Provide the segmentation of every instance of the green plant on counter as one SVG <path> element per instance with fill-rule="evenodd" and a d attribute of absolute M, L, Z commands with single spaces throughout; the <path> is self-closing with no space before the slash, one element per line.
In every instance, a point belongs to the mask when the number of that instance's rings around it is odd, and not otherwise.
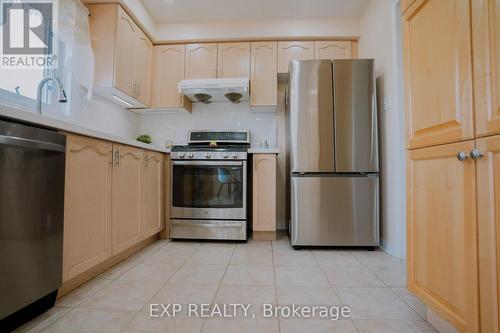
<path fill-rule="evenodd" d="M 146 134 L 142 134 L 140 135 L 135 139 L 138 141 L 145 143 L 150 144 L 152 143 L 152 139 L 150 135 Z"/>

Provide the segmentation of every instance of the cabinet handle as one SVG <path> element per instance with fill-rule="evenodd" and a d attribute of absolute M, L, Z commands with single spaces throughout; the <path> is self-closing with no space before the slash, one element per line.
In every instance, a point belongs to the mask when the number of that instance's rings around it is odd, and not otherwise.
<path fill-rule="evenodd" d="M 472 160 L 477 160 L 484 156 L 478 148 L 473 148 L 475 149 L 471 150 L 470 154 L 470 158 L 474 159 Z"/>
<path fill-rule="evenodd" d="M 121 165 L 120 164 L 120 152 L 119 148 L 117 148 L 114 153 L 115 154 L 114 163 L 117 166 Z"/>
<path fill-rule="evenodd" d="M 109 164 L 111 167 L 114 163 L 114 155 L 113 150 L 110 150 L 109 153 Z"/>
<path fill-rule="evenodd" d="M 465 152 L 461 151 L 457 154 L 457 159 L 462 162 L 469 158 L 469 157 Z"/>
<path fill-rule="evenodd" d="M 140 85 L 138 84 L 136 85 L 137 87 L 136 97 L 139 97 L 140 95 Z"/>

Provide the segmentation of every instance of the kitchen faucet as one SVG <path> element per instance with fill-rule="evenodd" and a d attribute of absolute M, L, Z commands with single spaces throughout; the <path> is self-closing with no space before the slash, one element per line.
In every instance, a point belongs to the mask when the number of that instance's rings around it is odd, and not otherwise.
<path fill-rule="evenodd" d="M 42 104 L 41 95 L 43 87 L 44 86 L 46 82 L 51 81 L 51 80 L 55 82 L 58 92 L 58 102 L 61 103 L 66 103 L 67 99 L 65 91 L 63 86 L 60 80 L 56 77 L 49 76 L 42 79 L 38 85 L 37 92 L 37 102 L 38 104 L 37 109 L 40 115 L 41 113 L 42 115 Z"/>

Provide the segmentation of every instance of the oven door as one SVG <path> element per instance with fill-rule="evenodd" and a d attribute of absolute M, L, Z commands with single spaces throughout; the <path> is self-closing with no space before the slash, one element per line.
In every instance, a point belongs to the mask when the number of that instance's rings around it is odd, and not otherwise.
<path fill-rule="evenodd" d="M 246 210 L 247 166 L 247 161 L 184 161 L 172 160 L 171 165 L 172 188 L 171 203 L 171 218 L 178 219 L 213 219 L 236 220 L 245 220 L 247 216 Z"/>

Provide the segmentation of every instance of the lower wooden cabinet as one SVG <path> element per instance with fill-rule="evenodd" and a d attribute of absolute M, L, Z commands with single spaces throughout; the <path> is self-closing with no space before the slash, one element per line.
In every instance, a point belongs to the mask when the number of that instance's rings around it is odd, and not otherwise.
<path fill-rule="evenodd" d="M 164 229 L 165 203 L 165 154 L 76 135 L 68 134 L 67 139 L 65 198 L 64 244 L 63 259 L 63 282 L 71 279 L 89 270 L 108 259 L 132 247 L 147 238 Z"/>
<path fill-rule="evenodd" d="M 462 332 L 479 332 L 478 321 L 479 316 L 478 303 L 478 263 L 476 213 L 476 164 L 470 157 L 461 162 L 456 156 L 462 151 L 466 157 L 474 147 L 474 140 L 464 142 L 408 151 L 407 175 L 408 187 L 407 199 L 408 237 L 408 288 L 423 300 L 432 309 Z"/>
<path fill-rule="evenodd" d="M 253 176 L 252 203 L 253 207 L 252 212 L 252 228 L 254 232 L 276 232 L 276 154 L 254 154 L 252 159 L 253 169 Z"/>
<path fill-rule="evenodd" d="M 165 189 L 164 176 L 165 165 L 164 154 L 160 153 L 147 151 L 148 152 L 144 152 L 144 167 L 142 168 L 141 201 L 141 238 L 144 239 L 152 235 L 161 231 L 164 225 L 164 197 Z"/>
<path fill-rule="evenodd" d="M 500 310 L 499 306 L 500 292 L 500 271 L 498 270 L 500 266 L 500 136 L 494 136 L 477 140 L 476 146 L 483 156 L 477 160 L 477 195 L 478 229 L 479 270 L 481 331 L 497 333 L 500 332 Z"/>
<path fill-rule="evenodd" d="M 64 227 L 63 276 L 64 281 L 72 278 L 98 264 L 111 256 L 111 199 L 112 177 L 112 143 L 78 136 L 68 135 L 67 140 Z"/>

